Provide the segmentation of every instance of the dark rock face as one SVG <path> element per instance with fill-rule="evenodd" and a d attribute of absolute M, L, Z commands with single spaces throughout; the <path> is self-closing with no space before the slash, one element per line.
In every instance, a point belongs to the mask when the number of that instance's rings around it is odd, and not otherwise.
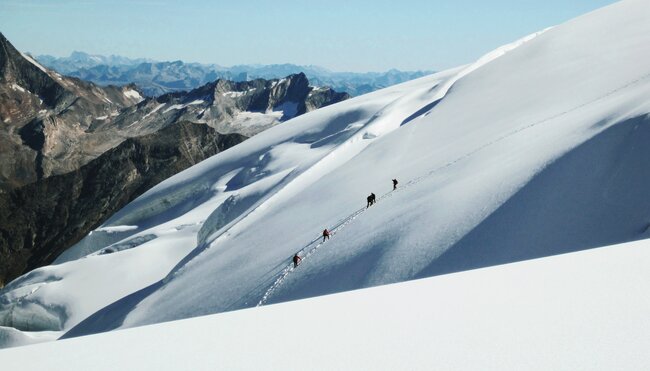
<path fill-rule="evenodd" d="M 66 90 L 49 76 L 46 72 L 40 69 L 34 64 L 29 62 L 20 52 L 16 50 L 2 34 L 0 34 L 0 77 L 5 81 L 11 81 L 36 95 L 41 98 L 44 104 L 52 108 L 56 107 L 56 103 L 66 95 Z"/>
<path fill-rule="evenodd" d="M 350 94 L 335 91 L 329 88 L 318 88 L 311 91 L 306 98 L 305 103 L 305 107 L 307 112 L 332 104 L 332 102 L 339 102 L 350 98 Z"/>
<path fill-rule="evenodd" d="M 19 52 L 0 33 L 0 144 L 0 192 L 24 185 L 51 175 L 61 174 L 76 169 L 119 143 L 123 139 L 107 133 L 88 134 L 86 130 L 92 123 L 93 117 L 115 115 L 121 110 L 142 100 L 134 86 L 116 87 L 101 87 L 73 78 L 64 77 L 41 66 L 30 57 Z"/>
<path fill-rule="evenodd" d="M 52 262 L 60 253 L 80 239 L 119 209 L 161 181 L 211 156 L 243 141 L 247 138 L 238 134 L 220 134 L 208 125 L 185 122 L 178 122 L 150 135 L 128 139 L 91 162 L 72 172 L 47 178 L 0 195 L 0 279 L 0 284 L 35 268 Z"/>

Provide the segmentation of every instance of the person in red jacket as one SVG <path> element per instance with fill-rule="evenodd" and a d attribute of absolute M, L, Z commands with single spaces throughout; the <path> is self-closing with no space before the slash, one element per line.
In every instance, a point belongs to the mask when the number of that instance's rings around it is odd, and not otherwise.
<path fill-rule="evenodd" d="M 298 266 L 300 264 L 301 260 L 300 256 L 296 253 L 293 258 L 294 268 Z"/>
<path fill-rule="evenodd" d="M 323 242 L 325 242 L 325 240 L 330 238 L 330 231 L 329 233 L 328 229 L 324 229 L 322 234 L 323 236 Z"/>

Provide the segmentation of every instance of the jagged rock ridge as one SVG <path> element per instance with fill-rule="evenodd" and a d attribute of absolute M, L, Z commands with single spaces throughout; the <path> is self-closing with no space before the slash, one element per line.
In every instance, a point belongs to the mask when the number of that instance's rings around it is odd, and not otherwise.
<path fill-rule="evenodd" d="M 102 87 L 74 78 L 62 76 L 41 66 L 29 56 L 19 52 L 0 33 L 0 141 L 4 144 L 0 149 L 0 191 L 24 185 L 52 175 L 65 173 L 76 169 L 119 143 L 120 139 L 111 133 L 87 133 L 94 117 L 116 115 L 122 109 L 143 100 L 140 94 L 132 85 L 121 87 L 110 86 Z"/>

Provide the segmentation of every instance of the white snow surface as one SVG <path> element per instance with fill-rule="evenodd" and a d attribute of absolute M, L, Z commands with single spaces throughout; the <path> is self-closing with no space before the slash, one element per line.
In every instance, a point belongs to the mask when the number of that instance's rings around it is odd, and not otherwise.
<path fill-rule="evenodd" d="M 190 105 L 195 105 L 202 104 L 205 102 L 202 100 L 195 100 L 189 103 L 187 103 L 188 107 Z"/>
<path fill-rule="evenodd" d="M 45 68 L 29 55 L 21 52 L 21 55 L 31 63 L 41 70 L 42 71 L 46 73 L 48 73 L 48 72 Z"/>
<path fill-rule="evenodd" d="M 191 105 L 197 105 L 202 104 L 205 102 L 202 100 L 195 100 L 193 101 L 188 103 L 182 104 L 176 104 L 172 105 L 164 110 L 163 113 L 170 112 L 168 111 L 175 110 L 179 110 Z M 160 106 L 158 106 L 151 112 L 149 113 L 152 113 L 158 110 Z"/>
<path fill-rule="evenodd" d="M 246 91 L 228 91 L 230 92 L 226 92 L 222 93 L 222 96 L 227 97 L 234 98 L 242 96 L 246 94 L 248 92 Z"/>
<path fill-rule="evenodd" d="M 164 106 L 167 104 L 165 103 L 160 103 L 152 110 L 148 113 L 143 116 L 142 119 L 143 120 L 145 119 L 156 112 Z"/>
<path fill-rule="evenodd" d="M 129 90 L 125 90 L 123 94 L 127 97 L 130 98 L 137 100 L 137 102 L 140 102 L 145 99 L 136 91 L 131 89 L 127 89 Z"/>
<path fill-rule="evenodd" d="M 280 120 L 285 121 L 295 117 L 298 111 L 298 103 L 291 101 L 287 101 L 278 106 L 274 107 L 273 110 L 274 113 L 281 112 Z"/>
<path fill-rule="evenodd" d="M 185 107 L 185 105 L 181 104 L 174 104 L 176 105 L 172 105 L 165 109 L 163 112 L 164 113 L 168 112 L 172 110 L 179 110 Z"/>
<path fill-rule="evenodd" d="M 97 228 L 95 231 L 97 232 L 104 231 L 102 232 L 112 233 L 129 231 L 133 230 L 138 229 L 138 226 L 122 225 L 124 226 L 110 226 Z"/>
<path fill-rule="evenodd" d="M 58 259 L 56 265 L 40 268 L 7 285 L 0 293 L 0 324 L 19 323 L 18 329 L 66 332 L 72 336 L 137 326 L 380 285 L 591 248 L 649 237 L 650 206 L 649 187 L 650 91 L 650 41 L 650 2 L 633 0 L 617 3 L 495 50 L 473 63 L 352 99 L 286 121 L 159 184 L 128 205 Z M 297 270 L 288 263 L 296 251 L 305 258 Z M 373 191 L 379 202 L 366 210 L 365 197 Z M 330 228 L 333 238 L 321 244 L 320 230 Z M 106 228 L 126 225 L 138 228 L 107 233 Z M 391 178 L 401 181 L 396 191 L 392 191 Z"/>
<path fill-rule="evenodd" d="M 12 370 L 215 370 L 219 369 L 278 370 L 576 370 L 647 370 L 650 366 L 650 297 L 650 241 L 637 242 L 447 275 L 247 310 L 225 313 L 0 351 L 3 367 Z"/>
<path fill-rule="evenodd" d="M 26 92 L 26 89 L 25 89 L 19 85 L 15 83 L 12 83 L 11 87 L 13 90 L 23 92 L 23 93 Z"/>
<path fill-rule="evenodd" d="M 283 111 L 252 112 L 248 111 L 241 111 L 237 112 L 230 125 L 234 127 L 254 127 L 263 126 L 261 127 L 270 126 L 279 123 L 284 114 Z"/>

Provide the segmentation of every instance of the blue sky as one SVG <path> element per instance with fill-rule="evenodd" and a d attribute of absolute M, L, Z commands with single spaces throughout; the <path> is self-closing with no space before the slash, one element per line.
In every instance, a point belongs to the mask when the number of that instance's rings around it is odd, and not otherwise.
<path fill-rule="evenodd" d="M 118 0 L 109 1 L 87 0 L 0 0 L 0 30 L 18 49 L 36 54 L 67 55 L 74 49 L 91 53 L 153 58 L 159 60 L 178 60 L 220 64 L 226 66 L 237 64 L 269 64 L 276 63 L 315 64 L 337 71 L 381 71 L 389 68 L 439 70 L 470 62 L 490 50 L 523 36 L 614 2 L 610 0 L 430 0 L 426 1 L 392 0 L 357 1 L 353 0 L 300 1 L 286 0 L 265 1 L 259 0 L 206 1 Z"/>

